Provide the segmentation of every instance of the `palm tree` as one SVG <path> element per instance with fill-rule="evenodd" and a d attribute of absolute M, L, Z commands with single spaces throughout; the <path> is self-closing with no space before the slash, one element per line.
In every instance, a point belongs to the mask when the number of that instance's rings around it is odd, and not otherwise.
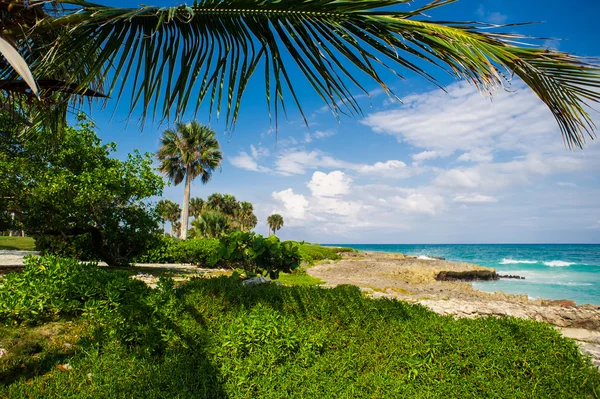
<path fill-rule="evenodd" d="M 163 199 L 158 202 L 156 206 L 156 210 L 161 220 L 162 225 L 163 233 L 165 233 L 165 225 L 166 221 L 170 221 L 172 215 L 172 211 L 174 207 L 178 207 L 177 204 L 167 199 Z"/>
<path fill-rule="evenodd" d="M 256 72 L 265 77 L 265 94 L 276 123 L 287 93 L 302 112 L 296 88 L 310 85 L 336 115 L 342 112 L 358 115 L 362 112 L 354 94 L 365 90 L 366 80 L 359 77 L 358 70 L 392 96 L 389 85 L 380 78 L 379 70 L 390 71 L 400 77 L 409 71 L 440 86 L 434 71 L 446 71 L 458 79 L 468 80 L 487 94 L 507 84 L 515 74 L 530 87 L 552 112 L 569 146 L 584 146 L 587 134 L 592 138 L 595 127 L 585 105 L 600 102 L 600 67 L 592 61 L 551 49 L 520 44 L 527 38 L 517 34 L 499 32 L 498 27 L 483 23 L 435 21 L 424 17 L 425 12 L 455 2 L 451 0 L 436 0 L 413 10 L 406 9 L 407 0 L 354 1 L 308 0 L 267 1 L 263 0 L 196 0 L 191 6 L 122 8 L 94 4 L 77 0 L 58 0 L 50 2 L 26 2 L 10 0 L 1 7 L 4 16 L 0 21 L 0 51 L 9 62 L 0 64 L 1 88 L 9 96 L 0 105 L 6 107 L 8 101 L 28 99 L 34 108 L 53 116 L 57 107 L 64 113 L 69 103 L 79 110 L 83 105 L 82 97 L 103 94 L 119 99 L 127 93 L 131 110 L 141 105 L 143 119 L 149 114 L 177 120 L 189 109 L 198 110 L 203 101 L 219 114 L 225 105 L 227 122 L 233 124 L 237 120 L 241 102 L 251 76 Z M 290 75 L 293 66 L 305 79 Z M 30 76 L 26 63 L 32 68 Z"/>
<path fill-rule="evenodd" d="M 215 169 L 220 166 L 223 156 L 218 141 L 215 136 L 215 131 L 195 121 L 188 124 L 177 123 L 175 130 L 168 129 L 163 134 L 160 147 L 157 156 L 160 161 L 159 170 L 167 176 L 176 186 L 185 180 L 184 195 L 181 216 L 181 229 L 180 238 L 187 239 L 191 182 L 199 176 L 203 184 L 208 183 Z"/>
<path fill-rule="evenodd" d="M 200 217 L 191 222 L 193 227 L 192 232 L 192 237 L 205 237 L 216 238 L 222 233 L 229 233 L 231 230 L 230 218 L 218 212 L 209 211 L 202 213 Z"/>
<path fill-rule="evenodd" d="M 278 214 L 273 214 L 267 217 L 267 223 L 269 227 L 269 236 L 271 231 L 273 231 L 273 234 L 276 234 L 277 230 L 284 226 L 284 221 L 282 216 Z"/>
<path fill-rule="evenodd" d="M 244 201 L 239 203 L 236 209 L 235 216 L 234 218 L 242 231 L 248 231 L 256 226 L 257 222 L 257 218 L 253 212 L 253 206 L 250 202 Z"/>
<path fill-rule="evenodd" d="M 205 203 L 203 199 L 201 198 L 191 198 L 190 201 L 189 205 L 189 209 L 190 215 L 194 217 L 194 218 L 198 218 L 203 211 Z"/>
<path fill-rule="evenodd" d="M 166 213 L 167 217 L 166 218 L 171 224 L 171 235 L 180 235 L 176 233 L 179 229 L 178 225 L 181 215 L 181 209 L 178 204 L 171 201 L 168 201 Z"/>

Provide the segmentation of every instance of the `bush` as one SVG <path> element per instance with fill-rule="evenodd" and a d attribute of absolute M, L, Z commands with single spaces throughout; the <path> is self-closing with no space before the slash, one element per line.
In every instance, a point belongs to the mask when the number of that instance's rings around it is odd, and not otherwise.
<path fill-rule="evenodd" d="M 337 260 L 341 259 L 340 255 L 336 252 L 337 248 L 324 247 L 317 244 L 301 244 L 299 247 L 299 252 L 301 256 L 303 261 L 310 263 L 314 263 L 315 261 L 328 260 Z"/>
<path fill-rule="evenodd" d="M 254 275 L 267 275 L 274 279 L 278 278 L 280 272 L 290 273 L 298 267 L 301 259 L 297 245 L 290 241 L 282 242 L 274 235 L 266 238 L 261 235 L 251 232 L 236 231 L 236 232 L 221 237 L 218 252 L 212 255 L 211 263 L 215 264 L 219 262 L 227 262 L 233 267 L 242 268 L 247 276 Z"/>
<path fill-rule="evenodd" d="M 98 340 L 118 341 L 130 347 L 141 346 L 145 352 L 154 352 L 163 348 L 166 337 L 173 342 L 177 342 L 174 334 L 170 327 L 180 309 L 174 295 L 174 283 L 170 278 L 160 277 L 158 290 L 152 290 L 143 282 L 130 278 L 126 272 L 99 267 L 94 263 L 79 263 L 78 260 L 47 255 L 40 257 L 28 256 L 25 260 L 25 270 L 21 273 L 9 273 L 0 283 L 0 323 L 9 324 L 37 324 L 53 320 L 76 317 L 82 315 L 92 322 L 95 328 L 94 334 Z"/>
<path fill-rule="evenodd" d="M 208 238 L 181 240 L 168 236 L 164 236 L 159 239 L 155 245 L 144 254 L 136 258 L 134 262 L 141 263 L 186 263 L 204 266 L 205 267 L 213 267 L 219 264 L 219 262 L 213 263 L 210 262 L 212 256 L 218 252 L 219 248 L 219 239 Z"/>
<path fill-rule="evenodd" d="M 83 261 L 98 261 L 99 259 L 97 255 L 93 250 L 90 234 L 83 234 L 85 235 L 73 236 L 51 236 L 39 235 L 35 237 L 35 247 L 43 254 L 50 254 L 58 257 L 73 258 Z"/>

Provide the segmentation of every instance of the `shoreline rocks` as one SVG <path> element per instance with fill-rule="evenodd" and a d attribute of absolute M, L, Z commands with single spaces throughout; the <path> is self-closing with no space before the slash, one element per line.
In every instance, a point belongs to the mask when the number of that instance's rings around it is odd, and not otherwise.
<path fill-rule="evenodd" d="M 498 275 L 494 270 L 474 270 L 470 271 L 440 271 L 436 277 L 436 281 L 492 281 L 500 279 Z"/>

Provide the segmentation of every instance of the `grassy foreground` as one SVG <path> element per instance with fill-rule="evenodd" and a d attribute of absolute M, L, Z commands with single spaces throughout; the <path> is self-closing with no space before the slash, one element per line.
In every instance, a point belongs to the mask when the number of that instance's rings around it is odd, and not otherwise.
<path fill-rule="evenodd" d="M 35 250 L 35 240 L 31 237 L 18 237 L 0 236 L 0 250 L 24 250 L 31 251 Z"/>
<path fill-rule="evenodd" d="M 61 398 L 375 398 L 474 398 L 491 397 L 514 398 L 595 398 L 600 392 L 600 375 L 580 353 L 575 344 L 545 324 L 514 319 L 457 320 L 437 315 L 420 306 L 395 301 L 365 299 L 355 286 L 332 288 L 274 286 L 243 287 L 240 280 L 230 277 L 191 280 L 177 289 L 165 278 L 154 291 L 137 281 L 130 281 L 120 271 L 88 270 L 80 264 L 52 266 L 52 262 L 39 262 L 15 280 L 4 282 L 8 291 L 3 307 L 4 327 L 0 327 L 1 343 L 8 354 L 0 359 L 0 397 Z M 60 273 L 70 276 L 29 292 L 36 299 L 36 313 L 17 293 L 21 293 L 19 283 L 27 280 L 33 286 Z M 91 272 L 94 280 L 85 280 Z"/>

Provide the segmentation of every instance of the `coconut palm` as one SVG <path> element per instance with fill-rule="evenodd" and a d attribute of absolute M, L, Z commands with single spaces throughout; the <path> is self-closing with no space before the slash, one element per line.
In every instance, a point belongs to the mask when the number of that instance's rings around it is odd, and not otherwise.
<path fill-rule="evenodd" d="M 161 144 L 157 156 L 160 161 L 159 170 L 167 176 L 176 186 L 185 180 L 184 194 L 181 215 L 181 229 L 180 238 L 187 239 L 191 182 L 199 176 L 204 185 L 209 182 L 215 169 L 220 166 L 223 156 L 218 141 L 215 136 L 215 131 L 194 121 L 188 124 L 177 123 L 175 130 L 169 129 L 162 133 Z"/>
<path fill-rule="evenodd" d="M 189 214 L 195 218 L 198 218 L 203 211 L 204 207 L 204 200 L 201 198 L 191 198 L 189 204 Z"/>
<path fill-rule="evenodd" d="M 301 111 L 297 88 L 309 85 L 335 113 L 361 114 L 355 95 L 371 82 L 379 84 L 387 94 L 394 95 L 379 73 L 389 71 L 401 78 L 407 71 L 441 86 L 436 71 L 442 70 L 459 79 L 467 80 L 487 94 L 507 84 L 515 74 L 530 87 L 552 112 L 568 145 L 581 147 L 596 129 L 585 105 L 600 102 L 600 67 L 592 61 L 551 49 L 520 44 L 527 38 L 517 34 L 499 32 L 500 27 L 482 23 L 437 21 L 424 17 L 425 12 L 455 2 L 451 0 L 435 0 L 419 8 L 407 9 L 408 0 L 285 0 L 196 0 L 191 6 L 122 8 L 95 4 L 78 0 L 58 0 L 50 2 L 31 2 L 8 0 L 0 5 L 3 17 L 0 21 L 1 52 L 9 62 L 0 64 L 1 88 L 10 98 L 26 98 L 37 105 L 35 85 L 43 104 L 62 104 L 68 102 L 80 109 L 83 105 L 80 97 L 100 92 L 118 99 L 125 95 L 130 98 L 130 110 L 141 106 L 143 118 L 150 114 L 177 120 L 189 109 L 197 110 L 206 101 L 212 112 L 225 110 L 227 123 L 235 123 L 248 82 L 255 72 L 264 77 L 265 95 L 276 122 L 287 95 Z M 32 76 L 28 75 L 24 62 L 31 67 Z"/>
<path fill-rule="evenodd" d="M 230 220 L 231 219 L 222 213 L 211 211 L 201 213 L 200 218 L 198 218 L 191 222 L 193 227 L 191 232 L 192 237 L 206 237 L 215 238 L 224 233 L 228 233 L 232 230 Z"/>
<path fill-rule="evenodd" d="M 269 227 L 269 236 L 271 231 L 275 234 L 284 225 L 284 221 L 282 216 L 278 214 L 273 214 L 267 217 L 267 223 Z"/>

